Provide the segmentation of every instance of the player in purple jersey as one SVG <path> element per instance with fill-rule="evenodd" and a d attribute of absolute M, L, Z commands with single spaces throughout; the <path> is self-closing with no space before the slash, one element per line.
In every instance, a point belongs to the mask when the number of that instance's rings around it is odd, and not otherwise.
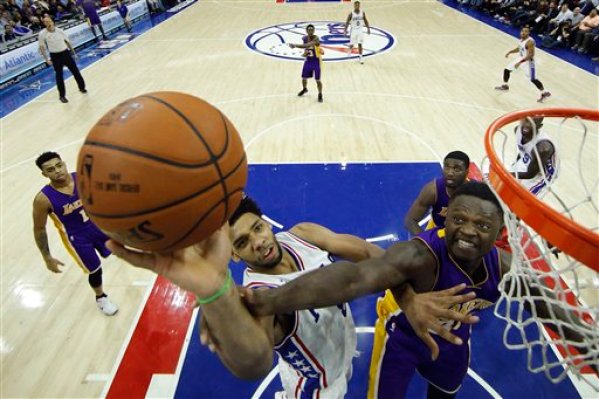
<path fill-rule="evenodd" d="M 443 164 L 443 177 L 435 179 L 424 186 L 405 216 L 404 225 L 409 232 L 413 235 L 420 234 L 423 230 L 419 224 L 429 210 L 431 210 L 431 221 L 427 227 L 427 229 L 437 226 L 443 227 L 445 223 L 445 217 L 449 201 L 455 190 L 467 180 L 470 161 L 468 155 L 461 151 L 453 151 L 446 155 Z"/>
<path fill-rule="evenodd" d="M 109 40 L 104 31 L 101 20 L 98 14 L 96 9 L 96 5 L 94 0 L 77 0 L 77 4 L 81 9 L 87 20 L 94 36 L 98 41 L 98 37 L 96 33 L 95 27 L 98 27 L 101 33 L 104 40 Z"/>
<path fill-rule="evenodd" d="M 306 28 L 307 35 L 302 37 L 303 44 L 288 44 L 292 48 L 300 48 L 305 49 L 304 53 L 305 59 L 302 71 L 302 89 L 298 94 L 298 96 L 302 96 L 308 92 L 307 85 L 307 79 L 314 77 L 316 81 L 318 90 L 318 102 L 323 102 L 321 74 L 322 56 L 323 52 L 320 46 L 319 37 L 313 33 L 316 31 L 314 25 L 310 24 Z"/>
<path fill-rule="evenodd" d="M 467 182 L 457 189 L 449 205 L 444 229 L 436 228 L 408 241 L 395 244 L 388 249 L 383 257 L 362 261 L 358 263 L 339 262 L 301 276 L 279 288 L 251 292 L 247 296 L 252 312 L 258 316 L 326 306 L 344 302 L 390 288 L 396 297 L 401 295 L 405 283 L 409 283 L 416 292 L 436 291 L 460 283 L 467 283 L 466 292 L 476 292 L 476 298 L 446 310 L 465 314 L 490 307 L 500 296 L 498 286 L 503 274 L 510 270 L 511 255 L 493 246 L 503 224 L 503 210 L 497 198 L 484 182 Z M 389 316 L 386 326 L 388 336 L 381 359 L 382 366 L 376 382 L 376 388 L 369 394 L 376 398 L 403 398 L 412 377 L 417 370 L 428 382 L 428 398 L 454 398 L 468 370 L 470 327 L 451 321 L 446 316 L 437 322 L 460 337 L 461 345 L 451 345 L 425 331 L 416 331 L 408 325 L 410 314 L 398 312 Z M 534 307 L 537 316 L 544 319 L 575 320 L 577 316 L 544 301 L 538 301 L 533 304 L 526 302 L 528 308 Z M 578 349 L 586 353 L 591 341 L 580 333 L 562 325 L 561 328 L 568 340 L 579 342 Z M 527 287 L 531 296 L 550 295 L 550 289 L 541 294 L 537 287 Z M 431 355 L 424 343 L 438 348 Z"/>
<path fill-rule="evenodd" d="M 109 300 L 102 287 L 102 273 L 101 262 L 96 251 L 103 257 L 107 257 L 110 253 L 105 244 L 108 238 L 89 219 L 83 208 L 77 191 L 75 173 L 69 174 L 66 165 L 57 153 L 51 152 L 45 152 L 36 159 L 36 164 L 50 181 L 35 197 L 33 207 L 34 234 L 36 243 L 44 259 L 47 268 L 54 273 L 61 273 L 59 266 L 65 266 L 62 262 L 51 255 L 49 248 L 46 227 L 48 216 L 52 219 L 59 232 L 64 245 L 77 264 L 88 274 L 88 281 L 95 293 L 97 306 L 105 315 L 113 315 L 118 311 L 118 307 Z"/>

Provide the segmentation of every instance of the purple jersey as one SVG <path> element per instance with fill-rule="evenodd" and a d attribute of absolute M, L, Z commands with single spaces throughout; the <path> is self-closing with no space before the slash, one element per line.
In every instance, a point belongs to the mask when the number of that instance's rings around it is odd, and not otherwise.
<path fill-rule="evenodd" d="M 77 192 L 76 173 L 71 173 L 74 183 L 74 190 L 72 195 L 65 194 L 57 190 L 50 185 L 43 187 L 41 191 L 49 200 L 52 207 L 52 211 L 64 228 L 67 233 L 71 234 L 86 228 L 92 224 L 84 210 L 80 199 Z"/>
<path fill-rule="evenodd" d="M 445 226 L 445 222 L 447 209 L 449 201 L 449 197 L 446 186 L 445 179 L 443 177 L 435 179 L 436 195 L 436 202 L 433 204 L 431 216 L 435 225 L 441 228 Z"/>
<path fill-rule="evenodd" d="M 426 245 L 437 260 L 437 279 L 432 291 L 441 291 L 463 283 L 467 285 L 462 294 L 473 291 L 476 293 L 476 299 L 462 304 L 455 305 L 452 309 L 462 313 L 485 309 L 492 306 L 500 297 L 498 286 L 502 276 L 498 249 L 494 247 L 489 253 L 483 257 L 481 268 L 483 268 L 481 281 L 474 282 L 450 255 L 445 242 L 445 229 L 437 227 L 422 233 L 413 239 L 422 241 Z M 442 321 L 445 327 L 457 336 L 467 342 L 470 337 L 470 325 L 452 321 Z M 398 324 L 402 326 L 401 330 L 405 333 L 414 335 L 414 339 L 419 339 L 412 330 L 404 315 L 396 315 Z M 436 339 L 441 345 L 444 341 L 447 345 L 452 345 L 441 339 Z"/>
<path fill-rule="evenodd" d="M 432 361 L 429 349 L 414 332 L 403 313 L 396 311 L 385 320 L 385 328 L 388 338 L 378 345 L 385 346 L 377 351 L 381 354 L 377 359 L 378 369 L 376 373 L 371 374 L 371 391 L 376 393 L 377 399 L 395 399 L 404 398 L 411 379 L 416 371 L 428 381 L 446 393 L 455 393 L 460 387 L 467 372 L 470 359 L 469 343 L 471 327 L 458 322 L 441 320 L 445 327 L 465 342 L 462 346 L 454 345 L 433 334 L 440 350 L 437 361 Z M 463 293 L 474 291 L 478 297 L 466 303 L 455 305 L 452 309 L 461 313 L 490 307 L 500 296 L 498 287 L 501 277 L 499 254 L 495 247 L 483 258 L 482 271 L 479 281 L 474 282 L 449 255 L 445 239 L 445 229 L 437 227 L 422 233 L 413 239 L 422 241 L 426 245 L 437 260 L 437 275 L 433 291 L 440 291 L 465 282 L 467 286 Z"/>
<path fill-rule="evenodd" d="M 87 272 L 92 273 L 96 271 L 100 266 L 101 262 L 96 252 L 100 253 L 101 257 L 107 257 L 110 253 L 105 244 L 108 238 L 105 234 L 98 229 L 89 219 L 83 208 L 82 203 L 78 195 L 76 181 L 76 173 L 71 174 L 75 184 L 73 194 L 69 195 L 61 192 L 49 185 L 44 186 L 41 191 L 48 199 L 52 207 L 52 214 L 50 215 L 56 226 L 68 251 L 73 257 L 79 266 Z"/>
<path fill-rule="evenodd" d="M 95 0 L 78 0 L 77 5 L 82 7 L 86 17 L 90 20 L 91 25 L 97 25 L 101 23 L 100 17 L 99 17 L 96 9 Z"/>
<path fill-rule="evenodd" d="M 128 13 L 128 9 L 126 5 L 122 3 L 121 2 L 121 6 L 117 6 L 117 10 L 122 18 L 124 18 L 126 17 Z"/>

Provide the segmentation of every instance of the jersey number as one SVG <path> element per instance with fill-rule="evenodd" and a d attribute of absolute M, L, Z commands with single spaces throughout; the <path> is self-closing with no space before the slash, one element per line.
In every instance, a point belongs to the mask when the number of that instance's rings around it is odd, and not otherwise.
<path fill-rule="evenodd" d="M 320 317 L 319 313 L 316 310 L 312 309 L 307 309 L 314 318 L 315 323 L 317 323 Z M 342 314 L 345 318 L 347 315 L 347 310 L 346 306 L 348 306 L 345 303 L 337 305 L 337 306 L 341 311 Z"/>
<path fill-rule="evenodd" d="M 82 219 L 84 223 L 88 221 L 89 219 L 88 215 L 86 214 L 85 210 L 81 210 L 80 213 L 80 214 L 82 217 Z"/>

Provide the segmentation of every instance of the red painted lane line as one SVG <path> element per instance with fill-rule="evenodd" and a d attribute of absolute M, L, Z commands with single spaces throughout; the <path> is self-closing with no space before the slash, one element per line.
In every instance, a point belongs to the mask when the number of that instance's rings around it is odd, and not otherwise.
<path fill-rule="evenodd" d="M 159 276 L 156 280 L 118 369 L 106 397 L 110 399 L 123 398 L 144 398 L 150 383 L 153 374 L 174 374 L 181 352 L 195 302 L 195 298 L 190 294 L 174 285 L 167 280 Z"/>

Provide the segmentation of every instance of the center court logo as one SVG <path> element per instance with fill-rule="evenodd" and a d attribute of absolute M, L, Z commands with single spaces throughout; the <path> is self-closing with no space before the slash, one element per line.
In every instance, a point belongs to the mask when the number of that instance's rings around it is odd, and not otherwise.
<path fill-rule="evenodd" d="M 303 49 L 291 49 L 288 43 L 302 43 L 302 38 L 306 33 L 306 26 L 312 23 L 315 27 L 315 34 L 319 36 L 321 47 L 324 51 L 323 61 L 342 61 L 357 58 L 358 54 L 357 46 L 354 46 L 352 55 L 348 56 L 349 37 L 343 34 L 344 23 L 332 21 L 304 21 L 277 25 L 260 29 L 248 35 L 245 41 L 246 46 L 252 50 L 265 55 L 283 59 L 304 61 Z M 395 39 L 390 33 L 378 28 L 371 27 L 371 35 L 364 32 L 363 55 L 367 57 L 387 51 L 394 45 Z"/>

